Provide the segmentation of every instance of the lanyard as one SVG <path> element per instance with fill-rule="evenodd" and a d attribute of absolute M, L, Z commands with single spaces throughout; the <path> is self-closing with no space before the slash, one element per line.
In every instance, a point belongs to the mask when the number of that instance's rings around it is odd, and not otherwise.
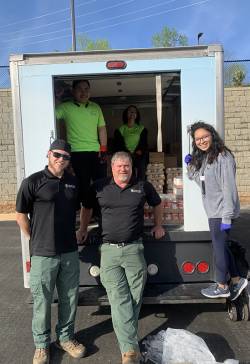
<path fill-rule="evenodd" d="M 204 173 L 207 165 L 207 156 L 204 162 L 204 164 L 201 168 L 201 172 L 200 176 L 201 186 L 202 195 L 206 196 L 204 195 L 206 194 L 205 183 L 205 177 Z"/>

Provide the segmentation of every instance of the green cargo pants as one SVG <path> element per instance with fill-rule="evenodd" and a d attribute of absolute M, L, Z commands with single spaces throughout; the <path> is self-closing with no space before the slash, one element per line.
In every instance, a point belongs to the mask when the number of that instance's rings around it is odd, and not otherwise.
<path fill-rule="evenodd" d="M 51 327 L 51 304 L 55 287 L 57 288 L 58 298 L 58 322 L 56 328 L 57 339 L 61 341 L 67 341 L 73 338 L 74 334 L 74 327 L 76 311 L 78 302 L 79 280 L 79 260 L 78 251 L 58 255 L 51 257 L 35 256 L 31 256 L 30 286 L 34 301 L 33 310 L 32 330 L 34 341 L 36 348 L 43 348 L 48 347 L 50 343 Z"/>
<path fill-rule="evenodd" d="M 119 247 L 105 243 L 101 247 L 101 263 L 100 276 L 102 284 L 106 289 L 111 307 L 112 320 L 114 329 L 118 340 L 121 352 L 122 353 L 132 350 L 138 350 L 138 320 L 142 299 L 143 290 L 145 285 L 147 274 L 147 268 L 144 256 L 144 248 L 141 239 L 123 247 Z"/>

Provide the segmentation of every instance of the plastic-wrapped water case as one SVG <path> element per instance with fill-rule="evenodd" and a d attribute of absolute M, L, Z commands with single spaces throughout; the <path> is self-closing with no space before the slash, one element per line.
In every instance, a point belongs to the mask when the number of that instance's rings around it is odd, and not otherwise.
<path fill-rule="evenodd" d="M 198 336 L 186 330 L 169 328 L 165 331 L 163 330 L 153 336 L 149 336 L 143 342 L 145 348 L 144 359 L 145 363 L 149 362 L 156 364 L 222 364 L 217 362 L 215 358 L 207 346 L 204 340 Z M 230 359 L 226 359 L 223 364 L 240 364 L 238 360 Z"/>
<path fill-rule="evenodd" d="M 196 364 L 215 363 L 216 361 L 214 357 L 208 348 L 204 340 L 198 336 L 186 330 L 180 329 L 175 329 L 169 328 L 166 332 L 165 339 L 163 345 L 163 351 L 162 360 L 161 364 L 172 364 L 183 363 Z"/>

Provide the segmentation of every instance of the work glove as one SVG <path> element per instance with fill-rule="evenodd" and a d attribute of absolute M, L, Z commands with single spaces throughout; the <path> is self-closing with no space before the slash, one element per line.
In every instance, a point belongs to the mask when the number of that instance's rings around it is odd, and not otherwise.
<path fill-rule="evenodd" d="M 100 163 L 103 164 L 107 163 L 107 156 L 108 158 L 107 147 L 105 146 L 100 146 L 99 157 Z"/>
<path fill-rule="evenodd" d="M 221 223 L 220 228 L 221 231 L 227 231 L 231 229 L 231 224 L 227 224 Z"/>
<path fill-rule="evenodd" d="M 184 160 L 187 166 L 190 162 L 191 162 L 192 158 L 191 154 L 187 154 L 184 159 Z"/>

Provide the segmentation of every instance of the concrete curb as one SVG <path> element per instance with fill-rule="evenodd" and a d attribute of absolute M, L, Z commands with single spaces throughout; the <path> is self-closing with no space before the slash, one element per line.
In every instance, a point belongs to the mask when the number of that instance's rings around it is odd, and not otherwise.
<path fill-rule="evenodd" d="M 0 221 L 14 221 L 16 218 L 16 214 L 14 213 L 7 213 L 5 214 L 0 214 Z"/>

